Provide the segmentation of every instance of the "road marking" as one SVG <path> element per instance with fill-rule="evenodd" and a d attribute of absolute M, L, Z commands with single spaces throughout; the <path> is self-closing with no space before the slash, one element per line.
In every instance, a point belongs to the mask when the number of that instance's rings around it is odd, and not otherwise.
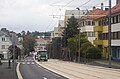
<path fill-rule="evenodd" d="M 25 62 L 22 62 L 22 64 L 25 64 Z"/>
<path fill-rule="evenodd" d="M 20 63 L 18 63 L 17 66 L 16 70 L 18 78 L 19 79 L 23 79 L 22 75 L 21 75 L 19 67 Z"/>
<path fill-rule="evenodd" d="M 30 62 L 27 62 L 27 64 L 30 64 Z"/>
<path fill-rule="evenodd" d="M 43 77 L 43 79 L 48 79 L 45 77 Z"/>
<path fill-rule="evenodd" d="M 33 61 L 31 64 L 35 64 Z"/>

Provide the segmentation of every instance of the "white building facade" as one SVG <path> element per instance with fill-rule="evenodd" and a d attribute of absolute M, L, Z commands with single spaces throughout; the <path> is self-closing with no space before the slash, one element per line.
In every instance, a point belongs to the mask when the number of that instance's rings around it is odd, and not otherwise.
<path fill-rule="evenodd" d="M 12 46 L 12 43 L 10 39 L 10 36 L 5 33 L 1 31 L 0 32 L 0 55 L 3 56 L 4 59 L 7 59 L 8 57 L 8 49 L 11 44 Z"/>
<path fill-rule="evenodd" d="M 37 38 L 36 41 L 37 45 L 36 43 L 37 47 L 36 45 L 35 48 L 34 48 L 36 52 L 41 51 L 47 51 L 47 43 L 48 45 L 50 43 L 50 39 L 46 38 Z"/>

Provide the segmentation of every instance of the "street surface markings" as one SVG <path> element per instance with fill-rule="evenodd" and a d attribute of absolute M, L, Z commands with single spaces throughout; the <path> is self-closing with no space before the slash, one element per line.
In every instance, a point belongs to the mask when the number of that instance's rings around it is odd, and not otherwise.
<path fill-rule="evenodd" d="M 25 64 L 25 62 L 22 62 L 22 64 Z"/>
<path fill-rule="evenodd" d="M 45 77 L 43 77 L 43 79 L 48 79 Z"/>
<path fill-rule="evenodd" d="M 21 64 L 35 64 L 35 62 L 21 62 Z"/>

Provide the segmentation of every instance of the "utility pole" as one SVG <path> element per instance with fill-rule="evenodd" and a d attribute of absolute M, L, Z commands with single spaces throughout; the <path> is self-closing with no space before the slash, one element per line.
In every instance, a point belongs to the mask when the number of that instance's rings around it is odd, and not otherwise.
<path fill-rule="evenodd" d="M 78 27 L 79 33 L 79 41 L 78 39 L 79 43 L 79 46 L 78 44 L 79 48 L 78 51 L 79 49 L 78 54 L 78 61 L 79 63 L 81 58 L 79 57 L 81 56 L 80 51 L 80 9 L 78 8 L 76 8 L 79 12 L 78 25 L 79 29 Z"/>
<path fill-rule="evenodd" d="M 13 52 L 13 78 L 15 78 L 15 33 L 14 32 L 12 36 L 12 40 Z"/>
<path fill-rule="evenodd" d="M 111 56 L 112 58 L 111 49 L 111 0 L 109 0 L 109 24 L 108 28 L 109 40 L 108 41 L 109 51 L 108 55 L 109 53 L 109 68 L 111 68 Z"/>

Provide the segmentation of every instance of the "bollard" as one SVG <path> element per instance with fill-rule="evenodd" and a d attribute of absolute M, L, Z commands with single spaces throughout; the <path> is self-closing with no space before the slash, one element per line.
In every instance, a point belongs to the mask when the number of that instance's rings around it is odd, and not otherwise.
<path fill-rule="evenodd" d="M 9 68 L 11 68 L 11 61 L 9 60 L 8 64 L 9 63 L 8 69 Z"/>
<path fill-rule="evenodd" d="M 0 61 L 0 65 L 2 65 L 1 59 Z"/>

